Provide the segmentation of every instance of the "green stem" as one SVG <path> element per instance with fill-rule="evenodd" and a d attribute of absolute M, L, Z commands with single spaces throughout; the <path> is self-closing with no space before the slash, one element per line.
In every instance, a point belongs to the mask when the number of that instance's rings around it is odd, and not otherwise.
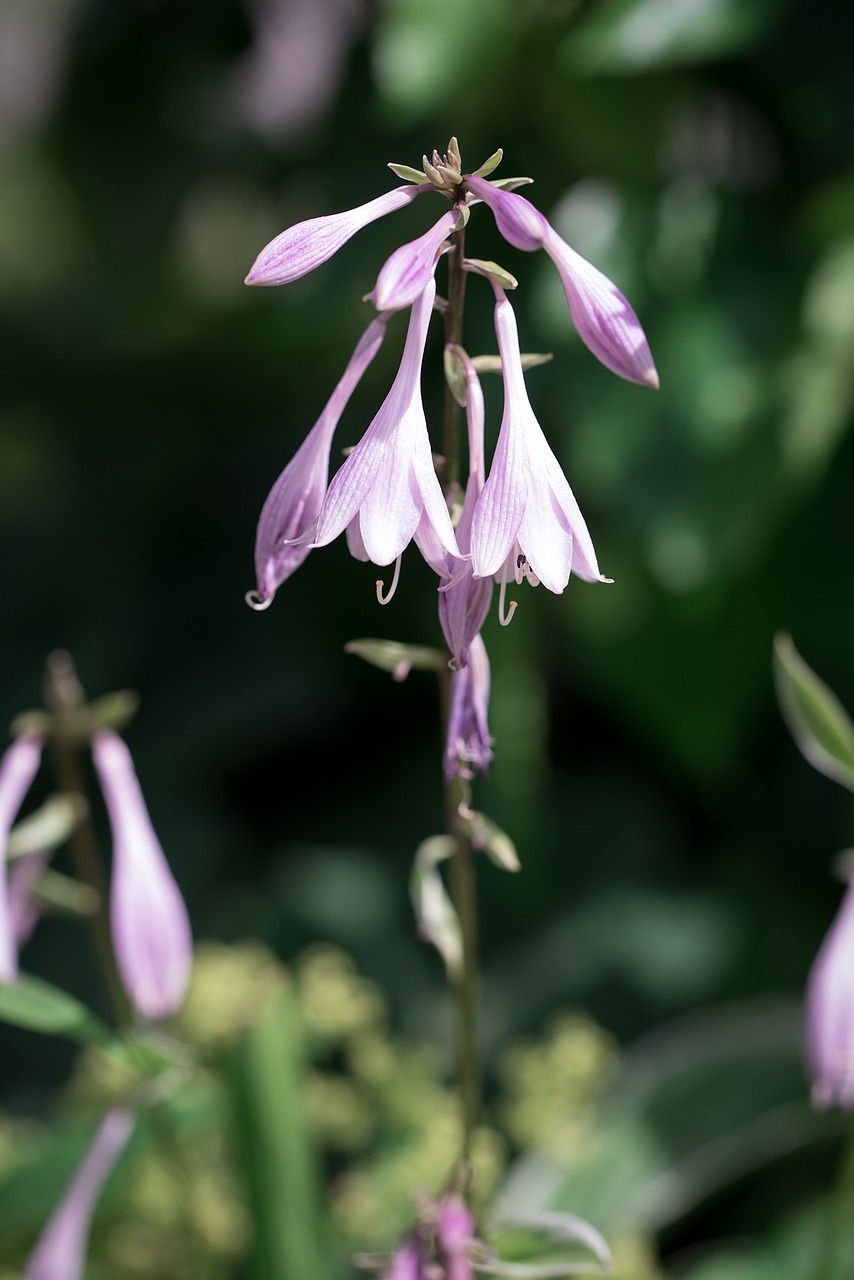
<path fill-rule="evenodd" d="M 854 1133 L 847 1140 L 836 1185 L 827 1209 L 827 1218 L 819 1248 L 818 1263 L 815 1273 L 816 1280 L 840 1280 L 849 1273 L 843 1269 L 852 1237 L 851 1223 L 854 1218 Z"/>
<path fill-rule="evenodd" d="M 478 1122 L 480 1110 L 480 1078 L 477 1049 L 478 947 L 478 916 L 474 855 L 468 834 L 461 829 L 458 811 L 467 794 L 459 778 L 445 781 L 445 828 L 456 844 L 450 870 L 452 894 L 460 923 L 462 940 L 462 964 L 456 987 L 459 1011 L 459 1079 L 461 1100 L 462 1160 L 470 1161 L 472 1134 Z M 446 343 L 461 344 L 466 273 L 463 268 L 464 250 L 464 230 L 453 233 L 451 250 L 448 256 L 448 306 L 445 315 Z M 445 494 L 450 498 L 459 483 L 459 407 L 447 383 L 445 389 L 443 446 L 444 456 L 443 481 Z M 442 675 L 441 684 L 444 734 L 447 735 L 450 707 L 450 676 L 446 665 Z"/>

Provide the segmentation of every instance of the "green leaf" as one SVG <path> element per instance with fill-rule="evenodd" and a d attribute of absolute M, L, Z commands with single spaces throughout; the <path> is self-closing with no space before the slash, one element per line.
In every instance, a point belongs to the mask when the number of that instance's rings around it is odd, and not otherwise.
<path fill-rule="evenodd" d="M 344 647 L 346 653 L 361 657 L 366 662 L 391 673 L 394 680 L 404 680 L 411 669 L 430 670 L 439 670 L 444 664 L 443 655 L 437 650 L 422 646 L 409 645 L 390 640 L 375 638 L 361 638 L 347 643 Z"/>
<path fill-rule="evenodd" d="M 813 767 L 854 792 L 854 724 L 837 698 L 800 656 L 789 635 L 781 634 L 775 638 L 775 680 L 780 707 L 799 749 Z"/>
<path fill-rule="evenodd" d="M 108 1029 L 81 1003 L 61 990 L 37 978 L 22 974 L 14 984 L 0 986 L 0 1019 L 21 1027 L 46 1034 L 63 1035 L 87 1044 L 112 1045 L 116 1042 Z"/>
<path fill-rule="evenodd" d="M 319 1188 L 316 1157 L 308 1130 L 304 1082 L 306 1062 L 300 1018 L 292 992 L 284 985 L 268 1005 L 264 1014 L 227 1053 L 225 1061 L 232 1093 L 236 1134 L 242 1146 L 244 1166 L 256 1235 L 249 1274 L 252 1280 L 301 1280 L 322 1275 L 320 1248 L 321 1233 Z"/>
<path fill-rule="evenodd" d="M 437 948 L 442 957 L 451 980 L 459 979 L 463 958 L 462 931 L 458 915 L 445 888 L 437 866 L 440 862 L 452 857 L 456 850 L 456 841 L 450 835 L 438 835 L 421 842 L 416 852 L 410 882 L 410 891 L 420 936 Z"/>
<path fill-rule="evenodd" d="M 37 810 L 15 826 L 10 834 L 7 847 L 7 857 L 11 859 L 49 851 L 64 843 L 89 808 L 84 796 L 76 794 L 50 796 Z"/>

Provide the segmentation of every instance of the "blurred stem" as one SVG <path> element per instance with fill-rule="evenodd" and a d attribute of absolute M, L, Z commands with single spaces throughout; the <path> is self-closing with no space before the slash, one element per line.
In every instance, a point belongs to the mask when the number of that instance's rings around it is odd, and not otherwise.
<path fill-rule="evenodd" d="M 54 717 L 51 744 L 54 768 L 60 793 L 70 797 L 85 796 L 87 790 L 79 759 L 81 713 L 85 711 L 85 698 L 71 656 L 63 651 L 55 651 L 47 658 L 44 685 L 45 705 Z M 69 837 L 69 847 L 75 874 L 82 883 L 92 888 L 97 896 L 98 906 L 88 917 L 92 940 L 112 1011 L 119 1026 L 127 1025 L 130 1018 L 129 1005 L 117 971 L 110 933 L 107 905 L 108 887 L 88 806 Z"/>
<path fill-rule="evenodd" d="M 854 1139 L 853 1132 L 849 1137 L 844 1149 L 839 1173 L 835 1188 L 828 1205 L 826 1222 L 819 1248 L 818 1264 L 815 1271 L 815 1280 L 841 1280 L 850 1273 L 842 1271 L 846 1261 L 847 1248 L 854 1234 Z"/>
<path fill-rule="evenodd" d="M 469 835 L 460 828 L 459 812 L 466 795 L 460 778 L 445 779 L 445 817 L 447 831 L 456 844 L 450 870 L 452 893 L 461 928 L 462 961 L 456 987 L 459 1009 L 459 1079 L 462 1129 L 461 1156 L 464 1163 L 470 1161 L 472 1133 L 478 1121 L 480 1106 L 480 1085 L 477 1048 L 478 940 L 477 898 L 474 856 Z M 461 344 L 465 284 L 464 257 L 464 230 L 453 233 L 451 250 L 448 256 L 448 306 L 445 315 L 445 343 Z M 443 491 L 450 500 L 459 483 L 459 407 L 446 381 L 445 392 Z M 443 733 L 447 735 L 450 713 L 451 677 L 446 664 L 441 677 Z"/>

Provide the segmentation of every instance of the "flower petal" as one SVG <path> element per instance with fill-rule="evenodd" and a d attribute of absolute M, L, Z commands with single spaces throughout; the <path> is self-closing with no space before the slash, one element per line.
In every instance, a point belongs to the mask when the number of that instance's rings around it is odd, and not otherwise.
<path fill-rule="evenodd" d="M 465 184 L 472 193 L 490 207 L 501 235 L 514 247 L 529 252 L 541 248 L 550 229 L 546 218 L 526 198 L 515 193 L 502 190 L 483 178 L 466 174 Z"/>
<path fill-rule="evenodd" d="M 374 306 L 381 311 L 395 311 L 411 305 L 424 290 L 434 273 L 441 248 L 456 226 L 458 215 L 452 210 L 443 214 L 436 224 L 420 237 L 399 247 L 387 259 L 380 271 L 370 298 Z"/>
<path fill-rule="evenodd" d="M 13 931 L 14 926 L 9 903 L 5 856 L 6 842 L 18 811 L 39 767 L 43 743 L 37 735 L 28 734 L 17 739 L 8 747 L 0 761 L 0 982 L 13 982 L 17 976 L 17 948 Z"/>

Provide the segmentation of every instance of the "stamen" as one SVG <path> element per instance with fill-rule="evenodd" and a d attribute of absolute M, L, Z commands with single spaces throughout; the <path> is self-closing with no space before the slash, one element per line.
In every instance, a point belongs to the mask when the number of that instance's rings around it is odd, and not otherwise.
<path fill-rule="evenodd" d="M 377 600 L 381 605 L 385 605 L 389 603 L 395 594 L 399 579 L 401 563 L 401 556 L 398 556 L 395 562 L 395 566 L 394 573 L 390 587 L 387 594 L 383 596 L 384 580 L 377 580 L 376 587 Z"/>
<path fill-rule="evenodd" d="M 274 598 L 272 594 L 268 597 L 263 597 L 258 591 L 253 589 L 245 593 L 245 601 L 254 611 L 264 611 L 271 605 Z"/>
<path fill-rule="evenodd" d="M 502 580 L 500 585 L 499 600 L 499 621 L 501 626 L 507 626 L 511 622 L 517 607 L 517 601 L 511 601 L 509 611 L 505 612 L 506 580 Z"/>

